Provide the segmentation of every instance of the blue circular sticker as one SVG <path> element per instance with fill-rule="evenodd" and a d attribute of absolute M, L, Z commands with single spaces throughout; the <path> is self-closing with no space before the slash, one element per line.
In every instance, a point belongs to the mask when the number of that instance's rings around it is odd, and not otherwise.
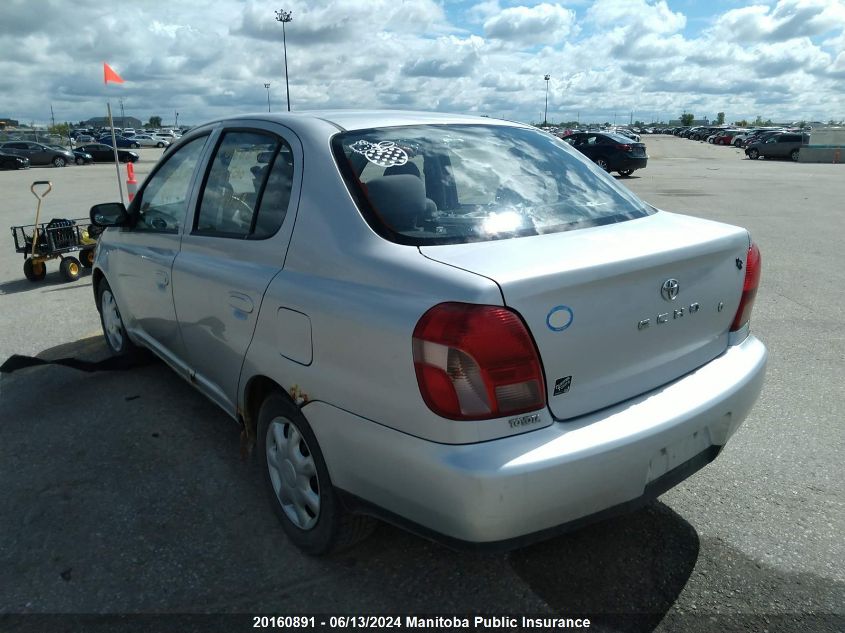
<path fill-rule="evenodd" d="M 574 317 L 572 309 L 564 305 L 560 305 L 553 308 L 548 314 L 546 320 L 546 324 L 550 330 L 558 332 L 566 330 L 572 324 Z"/>

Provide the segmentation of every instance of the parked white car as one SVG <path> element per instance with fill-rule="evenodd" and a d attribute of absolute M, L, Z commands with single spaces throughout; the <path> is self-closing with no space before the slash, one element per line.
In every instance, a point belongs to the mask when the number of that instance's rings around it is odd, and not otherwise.
<path fill-rule="evenodd" d="M 136 134 L 132 140 L 136 141 L 142 147 L 155 147 L 162 148 L 167 147 L 171 142 L 162 137 L 154 137 L 148 134 Z"/>
<path fill-rule="evenodd" d="M 405 112 L 327 112 L 254 115 L 219 120 L 191 129 L 155 166 L 128 209 L 116 202 L 91 209 L 91 221 L 108 229 L 100 236 L 91 280 L 107 344 L 116 355 L 148 347 L 242 426 L 244 439 L 255 442 L 269 498 L 289 538 L 306 552 L 321 553 L 345 546 L 366 535 L 376 516 L 456 546 L 515 547 L 645 503 L 713 460 L 744 420 L 761 391 L 768 352 L 749 327 L 761 269 L 760 251 L 743 228 L 656 210 L 564 142 L 529 126 L 486 118 Z"/>

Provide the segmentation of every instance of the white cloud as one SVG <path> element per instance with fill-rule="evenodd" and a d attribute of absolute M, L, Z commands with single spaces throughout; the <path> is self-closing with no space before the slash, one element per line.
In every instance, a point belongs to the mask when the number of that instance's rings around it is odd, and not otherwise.
<path fill-rule="evenodd" d="M 532 7 L 521 6 L 505 9 L 488 18 L 483 25 L 485 35 L 489 38 L 508 41 L 530 46 L 561 43 L 572 31 L 575 19 L 575 12 L 560 5 L 543 3 Z"/>
<path fill-rule="evenodd" d="M 730 120 L 761 115 L 775 119 L 840 118 L 845 112 L 845 4 L 842 0 L 781 0 L 776 5 L 744 6 L 712 15 L 704 32 L 664 1 L 646 0 L 546 1 L 484 0 L 466 8 L 433 0 L 290 0 L 285 6 L 293 11 L 294 21 L 286 25 L 292 108 L 385 107 L 466 111 L 523 120 L 542 119 L 546 86 L 543 76 L 550 73 L 549 116 L 554 119 L 613 120 L 613 115 L 676 117 L 686 108 L 704 116 L 726 111 Z M 281 25 L 273 19 L 273 7 L 258 1 L 207 0 L 200 10 L 195 4 L 146 0 L 112 11 L 97 0 L 54 1 L 43 17 L 32 10 L 32 0 L 4 0 L 0 30 L 0 117 L 47 122 L 51 103 L 58 119 L 76 121 L 103 114 L 106 100 L 124 99 L 126 114 L 147 120 L 152 114 L 193 124 L 220 115 L 266 110 L 265 82 L 269 82 L 273 110 L 281 109 L 285 96 Z M 103 86 L 101 62 L 107 61 L 126 79 L 126 84 Z"/>

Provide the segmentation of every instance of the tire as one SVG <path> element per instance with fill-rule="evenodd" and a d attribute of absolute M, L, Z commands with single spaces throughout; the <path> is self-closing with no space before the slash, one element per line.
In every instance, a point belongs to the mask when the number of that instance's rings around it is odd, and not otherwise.
<path fill-rule="evenodd" d="M 81 263 L 76 257 L 65 257 L 61 259 L 60 270 L 67 281 L 75 281 L 79 279 L 82 267 Z"/>
<path fill-rule="evenodd" d="M 43 261 L 34 263 L 31 258 L 27 258 L 24 263 L 23 269 L 26 278 L 32 282 L 37 282 L 43 280 L 46 275 L 46 265 Z"/>
<path fill-rule="evenodd" d="M 733 144 L 736 147 L 741 147 L 742 141 L 738 139 L 734 141 Z"/>
<path fill-rule="evenodd" d="M 798 162 L 799 158 L 800 151 L 799 149 L 795 149 L 790 153 L 790 157 L 793 162 Z"/>
<path fill-rule="evenodd" d="M 301 412 L 286 396 L 279 393 L 271 393 L 262 404 L 258 418 L 259 461 L 265 485 L 275 512 L 291 542 L 303 551 L 312 555 L 320 555 L 343 550 L 355 544 L 370 534 L 375 524 L 372 518 L 346 512 L 332 485 L 323 456 L 314 434 Z"/>
<path fill-rule="evenodd" d="M 754 160 L 758 159 L 760 155 L 759 151 L 756 149 L 749 149 L 747 153 L 749 159 Z"/>
<path fill-rule="evenodd" d="M 617 172 L 621 175 L 619 176 L 627 177 L 631 176 L 635 170 L 631 169 L 627 169 L 625 170 L 620 170 Z"/>
<path fill-rule="evenodd" d="M 158 148 L 162 148 L 164 147 L 164 143 L 162 142 L 158 142 L 156 146 Z"/>
<path fill-rule="evenodd" d="M 75 160 L 75 164 L 79 166 L 84 164 L 84 159 L 80 157 L 77 157 Z"/>
<path fill-rule="evenodd" d="M 94 261 L 94 248 L 87 248 L 80 251 L 79 258 L 80 262 L 84 268 L 92 268 Z"/>
<path fill-rule="evenodd" d="M 63 157 L 59 156 L 56 156 L 52 161 L 53 165 L 58 168 L 63 167 L 66 165 L 66 161 Z"/>
<path fill-rule="evenodd" d="M 607 172 L 611 171 L 610 170 L 608 162 L 603 158 L 598 158 L 595 162 L 600 168 Z"/>
<path fill-rule="evenodd" d="M 131 342 L 122 321 L 122 318 L 113 294 L 107 281 L 102 278 L 97 289 L 97 304 L 106 344 L 113 356 L 137 356 L 141 350 Z"/>

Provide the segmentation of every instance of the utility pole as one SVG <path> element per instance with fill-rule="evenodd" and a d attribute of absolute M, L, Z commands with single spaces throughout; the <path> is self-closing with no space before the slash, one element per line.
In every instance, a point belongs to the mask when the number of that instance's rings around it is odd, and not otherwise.
<path fill-rule="evenodd" d="M 544 125 L 548 124 L 547 118 L 548 100 L 548 95 L 550 75 L 545 73 L 544 78 L 546 85 L 545 107 L 544 112 Z"/>
<path fill-rule="evenodd" d="M 286 86 L 287 106 L 287 110 L 291 112 L 289 90 L 287 57 L 286 50 L 286 41 L 285 24 L 292 21 L 292 11 L 276 10 L 275 20 L 282 23 L 283 31 L 283 42 L 284 52 L 285 74 Z"/>
<path fill-rule="evenodd" d="M 122 97 L 119 101 L 121 112 L 121 129 L 122 131 L 125 127 L 125 122 L 124 103 Z"/>
<path fill-rule="evenodd" d="M 50 106 L 51 111 L 51 115 L 52 127 L 55 128 L 55 120 L 53 108 L 52 103 Z"/>
<path fill-rule="evenodd" d="M 272 112 L 271 111 L 270 94 L 270 84 L 271 83 L 267 82 L 263 84 L 266 89 L 267 93 L 268 113 Z"/>
<path fill-rule="evenodd" d="M 177 112 L 179 111 L 175 112 L 175 122 L 174 127 L 178 129 L 178 119 L 179 113 Z"/>

